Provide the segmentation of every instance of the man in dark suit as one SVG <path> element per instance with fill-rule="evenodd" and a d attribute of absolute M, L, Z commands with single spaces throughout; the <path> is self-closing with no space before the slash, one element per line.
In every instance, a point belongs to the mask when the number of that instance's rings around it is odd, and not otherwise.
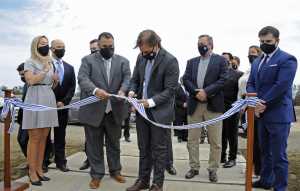
<path fill-rule="evenodd" d="M 65 53 L 65 43 L 61 40 L 58 39 L 51 42 L 51 48 L 53 60 L 53 63 L 55 67 L 55 71 L 59 78 L 59 82 L 55 88 L 54 93 L 56 97 L 57 107 L 62 107 L 69 104 L 75 92 L 76 83 L 75 76 L 74 68 L 69 64 L 62 59 Z M 66 133 L 66 129 L 68 121 L 68 110 L 59 110 L 58 113 L 59 127 L 54 128 L 54 141 L 55 159 L 56 167 L 60 170 L 64 172 L 70 171 L 67 166 L 67 162 L 65 152 L 65 148 L 66 140 L 65 142 Z"/>
<path fill-rule="evenodd" d="M 225 168 L 230 168 L 236 165 L 236 160 L 238 148 L 238 129 L 239 113 L 236 113 L 230 117 L 224 120 L 223 119 L 222 138 L 222 146 L 221 163 L 226 163 L 222 166 Z M 231 61 L 232 62 L 227 63 L 228 68 L 224 85 L 224 95 L 225 111 L 229 110 L 232 106 L 233 103 L 237 100 L 238 90 L 239 90 L 238 85 L 239 78 L 244 74 L 238 70 L 239 65 L 240 65 L 238 57 L 234 57 Z M 227 156 L 226 154 L 227 146 L 229 143 L 229 153 L 228 162 L 227 160 Z"/>
<path fill-rule="evenodd" d="M 188 123 L 197 123 L 215 118 L 224 112 L 224 101 L 223 88 L 225 79 L 226 67 L 226 60 L 221 56 L 213 53 L 213 40 L 211 36 L 207 35 L 200 35 L 198 39 L 198 48 L 200 56 L 188 60 L 185 73 L 184 72 L 183 81 L 184 85 L 189 94 L 188 105 Z M 207 127 L 208 133 L 208 139 L 210 144 L 209 165 L 208 169 L 209 173 L 209 180 L 212 182 L 218 182 L 217 173 L 221 157 L 221 146 L 222 122 L 219 122 Z M 185 177 L 190 179 L 199 174 L 200 165 L 199 156 L 199 148 L 200 128 L 188 130 L 188 141 L 187 148 L 188 146 L 190 168 Z"/>
<path fill-rule="evenodd" d="M 274 191 L 284 191 L 287 189 L 288 181 L 288 162 L 286 150 L 287 148 L 287 140 L 289 135 L 291 123 L 296 119 L 293 112 L 292 89 L 293 82 L 297 68 L 297 61 L 295 57 L 279 49 L 279 30 L 271 26 L 267 26 L 260 30 L 258 35 L 260 40 L 260 46 L 264 54 L 253 62 L 249 79 L 247 85 L 247 93 L 257 93 L 257 96 L 260 100 L 255 109 L 255 113 L 258 118 L 259 142 L 261 147 L 262 163 L 260 180 L 253 183 L 253 187 L 258 188 L 271 189 L 269 188 L 274 187 Z"/>
<path fill-rule="evenodd" d="M 144 30 L 139 34 L 136 45 L 140 50 L 141 52 L 138 57 L 131 81 L 130 88 L 129 97 L 137 96 L 137 97 L 144 106 L 148 117 L 155 122 L 165 124 L 171 124 L 174 119 L 174 103 L 175 91 L 177 86 L 179 74 L 179 69 L 177 59 L 163 48 L 161 46 L 161 39 L 153 30 Z M 153 183 L 149 191 L 163 191 L 164 173 L 166 167 L 166 163 L 169 159 L 168 154 L 168 144 L 171 134 L 169 129 L 165 129 L 154 125 L 145 120 L 141 115 L 137 114 L 136 124 L 137 126 L 137 133 L 139 152 L 139 175 L 134 185 L 126 189 L 128 191 L 137 191 L 150 188 L 149 187 L 151 172 L 153 168 Z"/>
<path fill-rule="evenodd" d="M 125 179 L 121 174 L 120 149 L 121 127 L 122 122 L 128 114 L 128 107 L 123 99 L 112 97 L 110 97 L 110 94 L 116 94 L 124 96 L 126 91 L 128 91 L 130 76 L 131 74 L 128 60 L 120 55 L 114 54 L 114 39 L 111 33 L 105 32 L 99 35 L 98 40 L 100 51 L 84 57 L 78 73 L 78 80 L 81 90 L 81 99 L 94 95 L 101 99 L 100 101 L 80 108 L 79 117 L 81 123 L 84 124 L 86 139 L 86 151 L 89 163 L 91 168 L 90 173 L 92 179 L 89 185 L 91 189 L 95 189 L 99 188 L 101 180 L 105 174 L 104 156 L 103 149 L 104 135 L 105 137 L 106 152 L 110 176 L 116 181 L 120 183 L 125 183 Z"/>

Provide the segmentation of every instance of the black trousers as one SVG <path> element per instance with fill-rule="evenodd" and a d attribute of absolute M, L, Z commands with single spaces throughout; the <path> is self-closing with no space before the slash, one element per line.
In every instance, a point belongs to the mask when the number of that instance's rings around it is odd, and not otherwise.
<path fill-rule="evenodd" d="M 137 133 L 139 153 L 139 179 L 145 183 L 149 183 L 152 170 L 153 168 L 153 183 L 159 186 L 163 186 L 164 178 L 164 173 L 166 168 L 166 164 L 169 159 L 168 156 L 168 143 L 170 139 L 170 130 L 158 127 L 153 125 L 138 114 L 136 120 L 137 129 Z M 154 119 L 149 112 L 147 114 L 150 119 Z"/>
<path fill-rule="evenodd" d="M 166 165 L 166 169 L 167 168 L 173 167 L 174 160 L 173 158 L 173 154 L 172 139 L 172 134 L 170 129 L 168 132 L 169 136 L 168 134 L 168 146 L 167 144 L 168 148 L 168 160 Z"/>
<path fill-rule="evenodd" d="M 123 134 L 125 138 L 129 138 L 130 136 L 130 128 L 129 124 L 130 120 L 130 115 L 129 113 L 129 117 L 124 120 L 124 125 L 122 126 L 123 132 Z"/>
<path fill-rule="evenodd" d="M 188 135 L 188 131 L 187 129 L 179 130 L 175 129 L 174 131 L 174 135 L 178 137 L 178 139 L 182 139 L 183 141 L 187 141 Z M 175 119 L 174 123 L 172 123 L 176 126 L 185 125 L 187 124 L 187 118 L 178 118 L 180 119 Z"/>
<path fill-rule="evenodd" d="M 57 166 L 65 165 L 67 161 L 66 159 L 65 150 L 66 140 L 65 142 L 66 133 L 66 129 L 68 121 L 68 110 L 61 110 L 63 111 L 58 111 L 58 116 L 59 126 L 54 128 L 54 142 L 55 158 L 55 162 Z"/>
<path fill-rule="evenodd" d="M 106 151 L 107 159 L 110 175 L 114 176 L 120 174 L 121 170 L 120 155 L 120 148 L 121 128 L 121 124 L 117 124 L 111 111 L 109 113 L 105 115 L 99 127 L 94 127 L 85 125 L 84 130 L 85 128 L 86 142 L 86 153 L 91 167 L 90 174 L 92 178 L 98 179 L 102 179 L 105 174 L 104 153 L 103 145 L 104 141 L 104 135 L 105 137 Z"/>
<path fill-rule="evenodd" d="M 221 153 L 222 159 L 226 159 L 226 155 L 227 145 L 229 142 L 229 155 L 228 160 L 236 160 L 238 148 L 238 120 L 239 122 L 238 116 L 239 114 L 238 113 L 228 118 L 223 121 L 222 138 L 222 155 Z"/>
<path fill-rule="evenodd" d="M 260 175 L 261 167 L 261 151 L 259 141 L 259 133 L 258 133 L 259 131 L 257 125 L 258 127 L 257 122 L 257 120 L 254 120 L 254 136 L 253 151 L 253 155 L 254 171 L 255 175 Z"/>

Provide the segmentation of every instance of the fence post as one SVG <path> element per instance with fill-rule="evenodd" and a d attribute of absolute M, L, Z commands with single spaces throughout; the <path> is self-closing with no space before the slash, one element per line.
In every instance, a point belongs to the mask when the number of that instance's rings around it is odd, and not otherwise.
<path fill-rule="evenodd" d="M 4 180 L 3 184 L 1 181 L 0 186 L 0 191 L 22 191 L 28 188 L 30 188 L 29 187 L 28 183 L 25 183 L 11 182 L 11 169 L 10 150 L 10 135 L 8 132 L 12 118 L 14 119 L 14 116 L 11 117 L 11 112 L 9 112 L 4 122 L 4 133 L 3 131 L 4 137 Z M 9 89 L 3 91 L 5 91 L 5 98 L 11 98 L 12 92 L 12 90 L 7 90 Z"/>
<path fill-rule="evenodd" d="M 252 191 L 252 182 L 253 164 L 253 151 L 254 133 L 254 118 L 255 108 L 253 107 L 249 107 L 248 105 L 247 112 L 247 147 L 246 166 L 246 185 L 245 190 L 248 191 Z M 247 97 L 254 97 L 258 94 L 254 93 L 249 93 L 248 92 Z"/>

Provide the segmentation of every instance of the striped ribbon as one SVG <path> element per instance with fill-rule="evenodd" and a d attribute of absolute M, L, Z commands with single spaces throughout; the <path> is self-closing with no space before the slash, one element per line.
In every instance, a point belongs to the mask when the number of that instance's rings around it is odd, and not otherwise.
<path fill-rule="evenodd" d="M 149 119 L 146 113 L 145 109 L 142 104 L 140 104 L 136 98 L 131 98 L 123 96 L 115 95 L 111 94 L 110 96 L 126 100 L 132 105 L 141 116 L 154 125 L 162 128 L 175 129 L 186 129 L 201 128 L 218 122 L 228 118 L 238 112 L 243 108 L 249 106 L 254 108 L 259 99 L 256 97 L 250 97 L 245 99 L 241 99 L 232 104 L 232 108 L 227 111 L 223 114 L 216 118 L 206 121 L 198 123 L 191 124 L 179 126 L 167 125 L 158 123 L 153 121 Z M 89 97 L 60 108 L 44 106 L 45 105 L 30 104 L 22 102 L 20 99 L 12 98 L 5 98 L 3 107 L 1 115 L 2 118 L 6 118 L 10 110 L 13 117 L 16 113 L 16 107 L 24 109 L 22 110 L 34 111 L 38 112 L 39 111 L 43 111 L 60 110 L 74 108 L 79 108 L 83 106 L 91 104 L 102 100 L 94 96 Z M 13 119 L 8 132 L 11 133 L 15 130 L 15 122 Z"/>

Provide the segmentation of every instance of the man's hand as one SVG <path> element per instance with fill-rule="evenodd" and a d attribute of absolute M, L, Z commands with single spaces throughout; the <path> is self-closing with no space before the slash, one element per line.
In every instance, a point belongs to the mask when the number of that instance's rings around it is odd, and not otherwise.
<path fill-rule="evenodd" d="M 95 96 L 102 100 L 107 100 L 109 97 L 110 96 L 105 90 L 101 89 L 97 89 L 95 93 Z"/>
<path fill-rule="evenodd" d="M 143 100 L 140 100 L 137 102 L 143 104 L 144 108 L 149 108 L 149 104 L 147 100 L 145 99 L 141 99 Z"/>
<path fill-rule="evenodd" d="M 202 89 L 200 89 L 197 94 L 196 97 L 199 101 L 207 101 L 207 96 L 206 92 Z"/>
<path fill-rule="evenodd" d="M 260 117 L 260 114 L 264 112 L 266 109 L 266 105 L 265 104 L 266 102 L 262 100 L 256 104 L 255 111 L 255 115 L 258 117 Z"/>
<path fill-rule="evenodd" d="M 128 93 L 128 97 L 132 98 L 135 97 L 136 97 L 136 96 L 135 92 L 131 91 Z"/>
<path fill-rule="evenodd" d="M 57 107 L 59 108 L 64 107 L 64 103 L 62 102 L 57 102 Z"/>
<path fill-rule="evenodd" d="M 119 96 L 125 96 L 125 92 L 121 90 L 119 90 L 118 93 Z"/>

